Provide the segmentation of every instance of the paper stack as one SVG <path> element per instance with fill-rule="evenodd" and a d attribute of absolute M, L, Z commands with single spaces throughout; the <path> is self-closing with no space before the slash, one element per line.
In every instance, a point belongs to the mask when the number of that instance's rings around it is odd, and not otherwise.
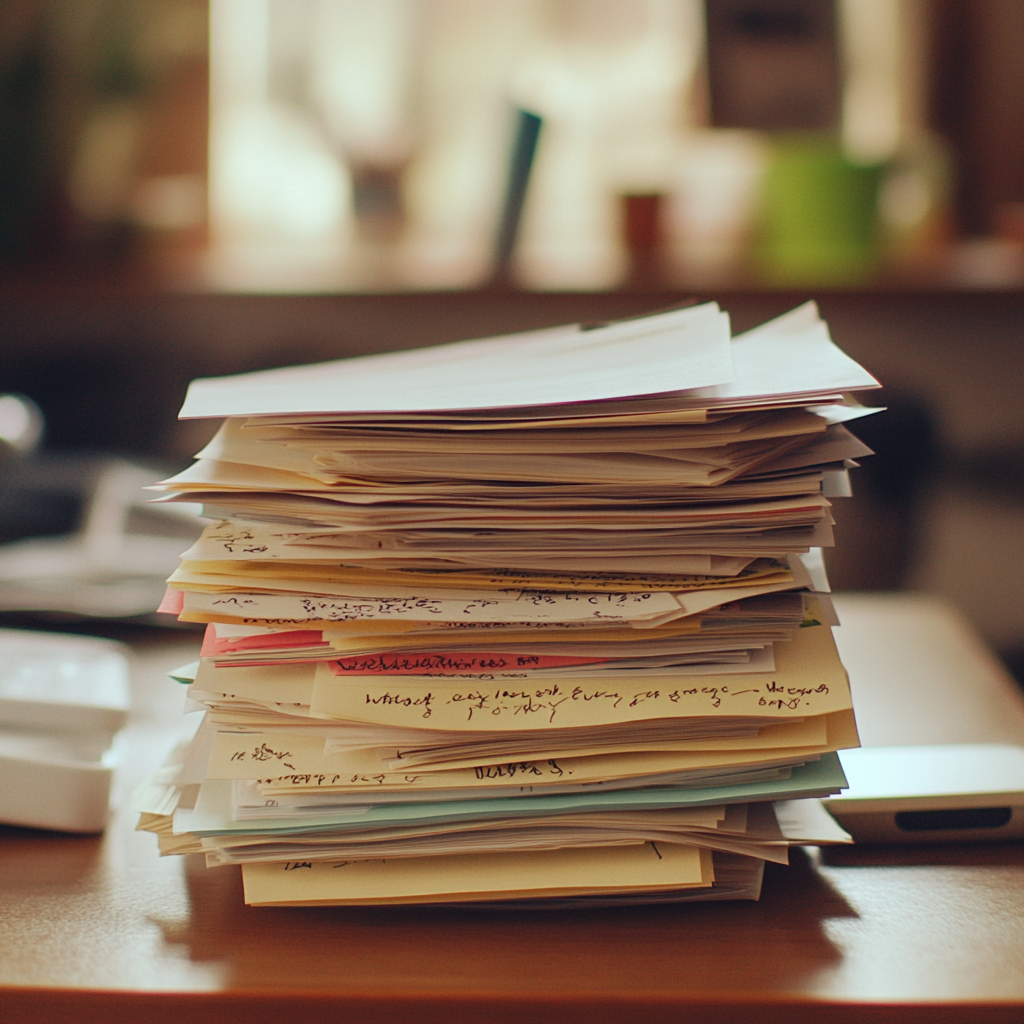
<path fill-rule="evenodd" d="M 758 897 L 764 860 L 784 860 L 792 843 L 841 841 L 846 837 L 810 798 L 838 792 L 845 783 L 835 750 L 858 745 L 849 689 L 828 625 L 834 621 L 819 550 L 832 543 L 828 495 L 846 493 L 846 469 L 868 451 L 842 424 L 866 412 L 850 394 L 879 385 L 834 345 L 813 303 L 732 340 L 726 314 L 708 304 L 592 328 L 563 328 L 192 383 L 182 416 L 227 418 L 191 469 L 162 484 L 163 500 L 201 502 L 212 523 L 172 577 L 163 609 L 208 626 L 199 664 L 177 674 L 206 719 L 150 789 L 140 826 L 158 833 L 162 853 L 205 852 L 209 865 L 242 864 L 247 902 L 255 904 L 508 903 L 520 906 Z"/>

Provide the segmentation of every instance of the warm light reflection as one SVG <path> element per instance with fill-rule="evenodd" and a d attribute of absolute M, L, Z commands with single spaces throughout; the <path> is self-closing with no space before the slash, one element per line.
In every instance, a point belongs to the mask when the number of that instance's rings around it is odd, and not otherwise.
<path fill-rule="evenodd" d="M 544 120 L 512 269 L 519 283 L 538 289 L 600 289 L 622 284 L 637 256 L 624 243 L 624 210 L 627 196 L 657 196 L 663 222 L 656 257 L 663 276 L 710 282 L 727 279 L 743 261 L 752 237 L 765 158 L 763 143 L 755 133 L 707 129 L 699 71 L 705 50 L 702 0 L 374 0 L 211 0 L 210 204 L 214 275 L 223 283 L 268 287 L 464 287 L 484 282 L 491 272 L 517 106 L 539 113 Z M 906 66 L 919 0 L 839 0 L 846 73 L 842 142 L 854 161 L 875 163 L 895 156 L 920 117 L 914 72 Z M 908 219 L 932 200 L 904 175 L 885 192 L 884 214 L 904 229 Z"/>

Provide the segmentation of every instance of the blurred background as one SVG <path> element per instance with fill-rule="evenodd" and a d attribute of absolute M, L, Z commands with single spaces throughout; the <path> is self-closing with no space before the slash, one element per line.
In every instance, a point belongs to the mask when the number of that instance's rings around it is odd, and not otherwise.
<path fill-rule="evenodd" d="M 738 331 L 815 297 L 838 342 L 883 381 L 889 414 L 864 421 L 860 433 L 880 453 L 860 470 L 856 498 L 838 503 L 839 545 L 829 563 L 837 588 L 922 589 L 947 595 L 1020 673 L 1024 642 L 1024 3 L 1002 0 L 0 0 L 0 393 L 25 397 L 0 404 L 0 477 L 29 458 L 58 467 L 111 456 L 167 470 L 185 465 L 213 426 L 174 420 L 190 378 L 641 312 L 689 296 L 720 300 Z M 48 518 L 7 489 L 0 501 L 0 542 L 73 529 L 82 502 Z"/>

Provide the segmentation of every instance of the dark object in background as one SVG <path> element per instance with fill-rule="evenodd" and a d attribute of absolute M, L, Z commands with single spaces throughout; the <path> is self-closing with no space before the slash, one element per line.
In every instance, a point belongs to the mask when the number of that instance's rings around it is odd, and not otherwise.
<path fill-rule="evenodd" d="M 927 77 L 929 126 L 949 143 L 955 156 L 957 173 L 954 179 L 956 228 L 965 235 L 1002 234 L 1006 205 L 1024 202 L 1024 67 L 1024 5 L 1017 0 L 929 0 L 927 7 L 930 38 L 928 42 L 930 71 Z"/>
<path fill-rule="evenodd" d="M 886 413 L 858 420 L 854 432 L 876 453 L 870 460 L 866 460 L 858 476 L 871 488 L 873 497 L 887 502 L 909 506 L 919 499 L 923 489 L 936 471 L 937 445 L 934 417 L 926 406 L 913 397 L 887 387 L 879 395 L 877 403 L 886 405 Z"/>
<path fill-rule="evenodd" d="M 777 131 L 826 131 L 838 128 L 840 113 L 840 75 L 837 51 L 836 6 L 832 0 L 705 0 L 707 33 L 707 54 L 712 126 Z"/>
<path fill-rule="evenodd" d="M 627 287 L 654 288 L 661 283 L 663 259 L 663 224 L 665 198 L 662 194 L 629 194 L 621 196 L 621 211 L 623 223 L 623 233 L 630 259 L 630 270 Z"/>
<path fill-rule="evenodd" d="M 0 390 L 28 396 L 39 408 L 46 423 L 46 449 L 61 451 L 108 452 L 148 462 L 161 457 L 160 440 L 172 428 L 191 373 L 191 367 L 174 366 L 178 358 L 164 339 L 160 316 L 163 304 L 149 303 L 153 320 L 141 322 L 135 308 L 123 307 L 103 326 L 92 326 L 95 311 L 87 302 L 56 302 L 29 308 L 28 318 L 14 305 L 5 306 L 0 327 L 6 347 L 0 350 Z M 22 327 L 35 321 L 31 337 L 19 338 Z M 216 358 L 216 341 L 209 341 L 211 355 Z M 185 451 L 177 457 L 190 457 L 193 451 Z"/>
<path fill-rule="evenodd" d="M 0 468 L 0 613 L 32 614 L 46 621 L 73 619 L 148 619 L 156 610 L 164 591 L 164 581 L 176 566 L 179 553 L 198 537 L 204 523 L 197 516 L 198 506 L 149 504 L 152 495 L 143 489 L 161 477 L 160 471 L 113 458 L 75 453 L 45 453 L 6 461 Z"/>
<path fill-rule="evenodd" d="M 1024 689 L 1024 646 L 1018 646 L 1011 650 L 1003 653 L 1003 660 L 1011 674 L 1014 676 L 1020 686 Z"/>
<path fill-rule="evenodd" d="M 509 271 L 509 266 L 518 233 L 519 225 L 542 123 L 542 119 L 536 114 L 520 109 L 516 111 L 517 121 L 501 220 L 495 248 L 495 261 L 493 279 L 496 284 L 506 283 Z"/>
<path fill-rule="evenodd" d="M 401 187 L 401 173 L 404 167 L 382 167 L 364 163 L 353 163 L 350 169 L 352 177 L 353 208 L 359 233 L 366 239 L 383 242 L 394 241 L 399 237 L 405 222 L 406 214 Z"/>
<path fill-rule="evenodd" d="M 0 151 L 4 154 L 0 164 L 0 262 L 25 246 L 27 236 L 52 184 L 47 141 L 41 127 L 46 120 L 46 58 L 41 19 L 30 9 L 13 17 L 9 10 L 0 15 L 5 23 L 4 33 L 7 37 L 0 62 Z"/>
<path fill-rule="evenodd" d="M 886 407 L 886 412 L 856 421 L 851 427 L 858 437 L 876 452 L 853 473 L 853 498 L 832 506 L 843 543 L 827 551 L 826 558 L 832 587 L 838 590 L 897 590 L 904 587 L 915 560 L 916 546 L 920 541 L 921 502 L 938 471 L 938 445 L 934 416 L 917 398 L 886 387 L 875 400 Z"/>

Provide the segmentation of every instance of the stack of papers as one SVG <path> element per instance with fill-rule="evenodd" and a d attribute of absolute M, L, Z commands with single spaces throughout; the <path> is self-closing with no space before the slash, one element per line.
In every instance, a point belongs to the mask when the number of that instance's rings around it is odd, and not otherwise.
<path fill-rule="evenodd" d="M 163 853 L 204 852 L 210 865 L 241 864 L 247 903 L 260 904 L 494 903 L 530 906 L 758 897 L 764 860 L 784 860 L 792 843 L 845 841 L 845 835 L 811 798 L 837 793 L 846 783 L 835 751 L 858 745 L 848 683 L 830 631 L 834 618 L 820 552 L 832 543 L 829 496 L 848 494 L 847 470 L 868 451 L 844 425 L 867 412 L 852 395 L 878 383 L 833 344 L 812 303 L 733 340 L 726 315 L 713 303 L 592 328 L 569 327 L 192 383 L 181 415 L 226 419 L 191 469 L 159 485 L 162 501 L 200 502 L 212 522 L 172 575 L 162 610 L 208 626 L 199 661 L 175 674 L 205 718 L 189 748 L 177 752 L 144 795 L 140 828 L 156 832 Z"/>

